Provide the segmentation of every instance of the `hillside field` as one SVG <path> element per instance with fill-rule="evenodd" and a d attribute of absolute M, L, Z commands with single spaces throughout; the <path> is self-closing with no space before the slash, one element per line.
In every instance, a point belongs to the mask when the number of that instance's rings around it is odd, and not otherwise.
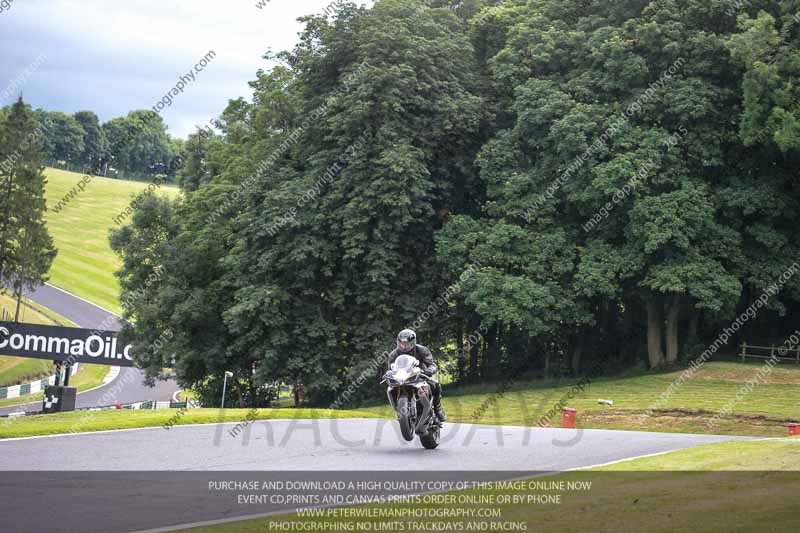
<path fill-rule="evenodd" d="M 114 275 L 121 263 L 109 247 L 108 232 L 113 227 L 120 227 L 113 221 L 130 203 L 133 198 L 147 188 L 148 183 L 93 177 L 85 186 L 83 192 L 77 191 L 57 212 L 54 208 L 73 190 L 85 175 L 51 168 L 47 168 L 45 172 L 47 179 L 46 193 L 48 209 L 47 217 L 48 228 L 59 251 L 50 272 L 50 283 L 116 313 L 120 312 L 119 297 L 119 285 Z M 177 196 L 179 192 L 176 187 L 163 185 L 155 191 L 157 195 Z"/>

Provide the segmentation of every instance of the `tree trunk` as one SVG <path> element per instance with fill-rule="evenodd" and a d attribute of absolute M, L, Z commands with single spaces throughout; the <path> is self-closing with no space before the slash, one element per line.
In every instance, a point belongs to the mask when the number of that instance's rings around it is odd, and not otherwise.
<path fill-rule="evenodd" d="M 6 211 L 1 209 L 0 214 L 0 284 L 2 284 L 5 275 L 6 259 L 4 255 L 6 251 L 3 246 L 6 229 L 9 221 L 10 214 L 2 211 Z M 12 170 L 7 177 L 5 194 L 7 198 L 11 199 L 11 193 L 13 189 L 14 177 L 14 171 Z"/>
<path fill-rule="evenodd" d="M 465 365 L 466 367 L 464 340 L 464 323 L 460 315 L 457 320 L 456 331 L 457 362 L 457 378 L 459 382 L 463 382 L 465 377 Z"/>
<path fill-rule="evenodd" d="M 587 334 L 582 328 L 575 335 L 571 357 L 571 368 L 574 374 L 578 374 L 580 372 L 582 355 Z"/>
<path fill-rule="evenodd" d="M 647 343 L 649 364 L 651 369 L 662 367 L 665 358 L 662 346 L 663 310 L 658 302 L 651 300 L 646 303 L 647 315 Z"/>
<path fill-rule="evenodd" d="M 474 382 L 478 381 L 479 373 L 479 359 L 480 339 L 475 342 L 470 342 L 467 347 L 470 356 L 469 365 L 469 380 Z M 470 336 L 478 329 L 479 323 L 474 314 L 468 322 L 468 329 Z"/>
<path fill-rule="evenodd" d="M 22 283 L 23 285 L 22 277 L 18 277 L 17 284 L 15 288 L 15 293 L 17 301 L 16 306 L 14 323 L 19 323 L 19 316 L 21 304 L 22 292 Z M 27 231 L 23 229 L 23 236 L 21 240 L 24 247 L 27 246 Z M 18 271 L 18 276 L 22 276 L 22 273 Z"/>
<path fill-rule="evenodd" d="M 17 285 L 16 296 L 16 300 L 17 298 L 16 306 L 14 322 L 17 323 L 19 322 L 19 318 L 21 303 L 22 293 L 22 289 L 21 285 Z"/>
<path fill-rule="evenodd" d="M 536 367 L 536 347 L 535 338 L 528 335 L 526 343 L 526 358 L 525 363 L 523 366 L 523 371 Z"/>
<path fill-rule="evenodd" d="M 239 406 L 240 408 L 244 408 L 246 407 L 241 384 L 240 384 L 237 379 L 236 385 L 236 389 L 238 398 Z"/>
<path fill-rule="evenodd" d="M 669 300 L 666 321 L 666 365 L 676 365 L 679 351 L 679 322 L 681 305 L 682 305 L 680 294 L 676 294 Z"/>
<path fill-rule="evenodd" d="M 639 344 L 637 341 L 634 329 L 634 321 L 635 313 L 634 311 L 637 307 L 637 303 L 631 299 L 623 302 L 624 309 L 622 313 L 622 320 L 620 336 L 620 353 L 624 355 L 626 359 L 633 360 L 638 349 Z"/>
<path fill-rule="evenodd" d="M 689 317 L 689 323 L 687 337 L 687 341 L 689 344 L 693 344 L 697 343 L 698 338 L 699 323 L 700 319 L 701 311 L 697 309 L 691 304 L 688 309 Z"/>
<path fill-rule="evenodd" d="M 550 351 L 551 350 L 547 349 L 544 354 L 544 368 L 545 378 L 550 378 L 551 356 Z"/>
<path fill-rule="evenodd" d="M 494 374 L 492 366 L 497 363 L 497 350 L 499 326 L 495 324 L 487 333 L 485 337 L 485 348 L 481 362 L 481 377 L 486 378 L 491 376 Z"/>

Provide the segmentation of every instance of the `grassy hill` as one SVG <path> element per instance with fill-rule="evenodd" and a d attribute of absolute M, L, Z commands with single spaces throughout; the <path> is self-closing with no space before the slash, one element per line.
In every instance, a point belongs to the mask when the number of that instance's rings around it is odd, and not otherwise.
<path fill-rule="evenodd" d="M 95 177 L 85 185 L 85 190 L 76 192 L 57 212 L 53 209 L 64 200 L 83 178 L 81 174 L 49 168 L 45 172 L 47 178 L 48 228 L 59 251 L 50 272 L 50 283 L 112 311 L 119 312 L 119 286 L 113 273 L 120 267 L 120 261 L 110 249 L 108 238 L 109 229 L 117 226 L 113 221 L 130 203 L 132 198 L 147 188 L 147 183 Z M 164 185 L 155 193 L 175 196 L 180 193 L 177 188 Z"/>
<path fill-rule="evenodd" d="M 514 383 L 504 389 L 495 384 L 469 387 L 449 388 L 445 385 L 443 401 L 449 421 L 526 426 L 536 426 L 544 415 L 563 400 L 566 406 L 576 408 L 578 427 L 633 430 L 773 436 L 786 436 L 786 421 L 800 421 L 800 367 L 792 364 L 777 365 L 764 383 L 756 386 L 733 405 L 733 415 L 722 419 L 711 429 L 705 424 L 716 412 L 732 402 L 748 380 L 754 378 L 764 363 L 707 362 L 693 377 L 674 390 L 665 403 L 656 404 L 682 371 L 655 373 L 633 373 L 615 377 L 605 377 L 591 381 L 580 391 L 576 386 L 579 380 L 545 380 Z M 387 404 L 363 409 L 376 414 L 391 416 L 391 410 Z M 547 425 L 559 428 L 561 424 L 561 411 L 556 408 L 557 413 L 547 420 Z M 612 400 L 615 404 L 601 416 L 601 406 L 596 402 L 600 399 Z M 654 406 L 658 407 L 650 416 L 644 411 Z"/>

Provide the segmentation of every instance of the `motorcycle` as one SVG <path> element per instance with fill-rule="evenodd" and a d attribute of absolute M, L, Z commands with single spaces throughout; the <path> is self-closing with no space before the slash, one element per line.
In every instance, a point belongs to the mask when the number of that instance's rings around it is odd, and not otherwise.
<path fill-rule="evenodd" d="M 387 395 L 390 403 L 395 412 L 399 422 L 402 436 L 407 441 L 412 441 L 417 434 L 422 445 L 425 449 L 434 449 L 439 445 L 441 424 L 432 407 L 432 392 L 431 383 L 436 381 L 433 378 L 423 373 L 416 358 L 408 355 L 400 355 L 391 365 L 390 370 L 385 373 L 381 382 L 388 384 Z"/>

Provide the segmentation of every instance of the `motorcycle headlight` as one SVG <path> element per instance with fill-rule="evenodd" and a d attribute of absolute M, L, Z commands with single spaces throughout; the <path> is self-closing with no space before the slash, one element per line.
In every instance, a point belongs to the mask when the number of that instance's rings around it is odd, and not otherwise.
<path fill-rule="evenodd" d="M 400 370 L 395 373 L 394 377 L 395 381 L 399 384 L 403 384 L 408 380 L 409 376 L 408 372 L 404 370 Z"/>

